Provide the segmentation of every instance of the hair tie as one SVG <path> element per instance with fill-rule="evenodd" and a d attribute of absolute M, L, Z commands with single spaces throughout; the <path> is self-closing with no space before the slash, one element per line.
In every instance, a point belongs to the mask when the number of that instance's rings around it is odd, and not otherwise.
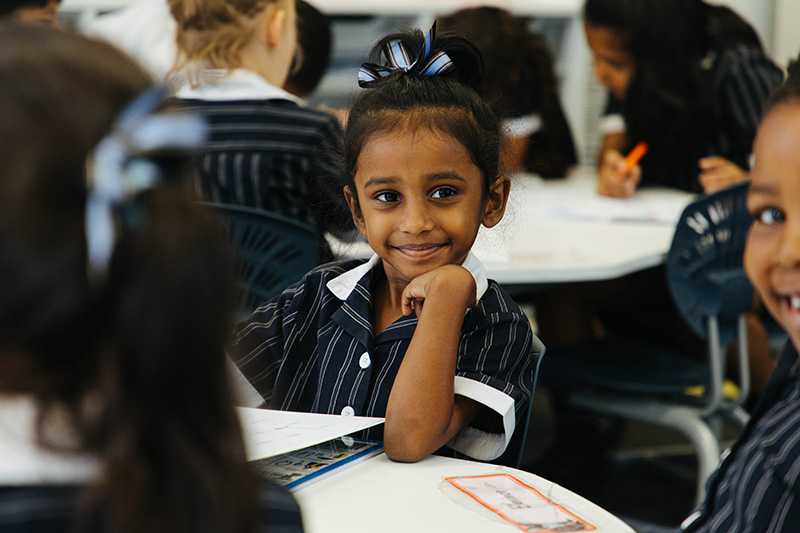
<path fill-rule="evenodd" d="M 87 183 L 88 195 L 86 205 L 85 226 L 87 245 L 87 269 L 91 281 L 98 281 L 104 278 L 112 256 L 117 237 L 114 214 L 116 209 L 146 190 L 151 189 L 172 176 L 165 176 L 155 162 L 148 159 L 147 154 L 190 150 L 201 146 L 206 138 L 206 123 L 200 117 L 185 113 L 153 114 L 169 93 L 165 87 L 154 87 L 142 94 L 124 109 L 111 132 L 99 142 L 87 161 Z"/>
<path fill-rule="evenodd" d="M 407 49 L 401 39 L 392 39 L 383 45 L 381 52 L 386 64 L 380 65 L 369 63 L 363 63 L 359 70 L 358 79 L 359 86 L 363 88 L 369 88 L 386 78 L 398 73 L 408 73 L 416 70 L 421 76 L 432 77 L 440 75 L 454 68 L 454 63 L 445 51 L 439 51 L 431 55 L 436 28 L 435 22 L 425 36 L 422 55 L 412 61 Z M 420 68 L 414 69 L 420 64 Z"/>

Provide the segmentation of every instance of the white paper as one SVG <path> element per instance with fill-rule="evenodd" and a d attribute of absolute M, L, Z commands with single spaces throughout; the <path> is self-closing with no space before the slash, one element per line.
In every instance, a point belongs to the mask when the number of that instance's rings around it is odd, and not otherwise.
<path fill-rule="evenodd" d="M 489 507 L 502 519 L 513 524 L 520 530 L 534 532 L 549 531 L 572 532 L 590 531 L 596 529 L 556 504 L 541 496 L 508 474 L 498 475 L 448 478 L 451 484 L 466 490 L 485 507 Z"/>
<path fill-rule="evenodd" d="M 381 418 L 331 415 L 297 412 L 247 408 L 237 408 L 243 428 L 247 459 L 251 461 L 276 456 L 318 444 L 381 424 L 385 421 Z"/>

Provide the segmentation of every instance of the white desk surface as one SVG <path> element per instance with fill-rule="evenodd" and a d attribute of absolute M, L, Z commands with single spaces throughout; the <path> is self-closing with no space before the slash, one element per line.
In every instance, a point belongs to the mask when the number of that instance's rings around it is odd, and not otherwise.
<path fill-rule="evenodd" d="M 520 530 L 493 518 L 472 504 L 453 497 L 451 491 L 443 489 L 443 478 L 449 476 L 491 474 L 501 471 L 510 473 L 535 487 L 544 494 L 597 527 L 596 533 L 633 533 L 632 529 L 617 518 L 591 502 L 542 478 L 523 471 L 468 461 L 432 456 L 416 464 L 393 463 L 382 454 L 294 492 L 303 512 L 304 527 L 308 533 L 326 533 L 343 532 L 354 533 L 379 531 L 383 533 L 453 532 L 512 533 Z"/>
<path fill-rule="evenodd" d="M 502 222 L 492 229 L 481 228 L 473 250 L 487 268 L 490 277 L 500 283 L 529 285 L 613 279 L 663 263 L 671 242 L 675 225 L 682 210 L 692 199 L 692 195 L 674 190 L 652 189 L 641 191 L 631 200 L 613 200 L 598 197 L 594 191 L 594 176 L 585 173 L 563 180 L 544 182 L 526 175 L 513 178 L 508 208 Z M 372 251 L 366 243 L 342 243 L 331 240 L 334 254 L 345 257 L 368 257 Z"/>

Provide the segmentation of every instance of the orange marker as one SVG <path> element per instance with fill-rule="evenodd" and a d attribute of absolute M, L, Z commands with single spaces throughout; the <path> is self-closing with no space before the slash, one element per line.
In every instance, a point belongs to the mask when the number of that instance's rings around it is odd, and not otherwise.
<path fill-rule="evenodd" d="M 624 162 L 627 169 L 631 169 L 638 164 L 640 160 L 644 157 L 648 151 L 648 146 L 645 142 L 641 142 L 636 145 L 624 159 Z"/>

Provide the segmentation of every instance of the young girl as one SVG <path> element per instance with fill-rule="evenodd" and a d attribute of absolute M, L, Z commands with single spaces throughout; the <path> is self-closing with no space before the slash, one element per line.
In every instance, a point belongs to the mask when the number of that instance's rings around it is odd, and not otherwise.
<path fill-rule="evenodd" d="M 150 112 L 159 102 L 145 74 L 117 50 L 64 32 L 3 24 L 0 28 L 0 124 L 2 167 L 0 179 L 0 477 L 0 532 L 111 531 L 125 533 L 228 532 L 301 531 L 298 508 L 286 491 L 258 483 L 247 467 L 231 390 L 226 379 L 223 347 L 230 325 L 232 267 L 214 222 L 198 209 L 181 179 L 189 176 L 178 150 L 198 143 L 198 122 Z"/>
<path fill-rule="evenodd" d="M 295 0 L 169 0 L 170 9 L 177 24 L 177 40 L 180 59 L 177 68 L 189 81 L 175 93 L 183 107 L 206 117 L 210 126 L 209 139 L 198 163 L 199 187 L 203 197 L 214 202 L 256 207 L 316 226 L 320 232 L 347 232 L 353 227 L 340 190 L 337 175 L 323 149 L 339 142 L 341 130 L 336 119 L 324 113 L 299 106 L 297 98 L 280 88 L 285 85 L 296 50 L 296 13 Z"/>
<path fill-rule="evenodd" d="M 369 261 L 347 261 L 326 265 L 257 310 L 250 321 L 239 329 L 232 358 L 269 408 L 350 415 L 387 417 L 383 434 L 387 455 L 398 461 L 417 461 L 445 445 L 479 460 L 491 460 L 501 456 L 526 410 L 533 380 L 533 366 L 543 350 L 522 311 L 495 282 L 487 280 L 484 269 L 470 251 L 480 225 L 495 226 L 503 215 L 511 183 L 498 172 L 498 120 L 473 89 L 480 83 L 480 59 L 477 50 L 463 39 L 426 37 L 418 32 L 387 37 L 372 52 L 372 64 L 364 64 L 358 79 L 366 90 L 355 100 L 346 129 L 343 150 L 345 193 L 355 223 L 376 253 Z"/>
<path fill-rule="evenodd" d="M 748 531 L 787 533 L 800 531 L 800 392 L 800 367 L 797 360 L 800 347 L 800 228 L 800 75 L 800 66 L 796 62 L 790 69 L 789 80 L 770 100 L 756 138 L 754 151 L 755 159 L 747 205 L 754 218 L 748 239 L 744 260 L 747 273 L 767 309 L 788 333 L 790 339 L 760 403 L 738 441 L 726 455 L 718 471 L 708 482 L 705 503 L 683 523 L 683 531 L 702 533 L 738 533 Z"/>
<path fill-rule="evenodd" d="M 531 172 L 547 178 L 563 177 L 578 161 L 571 132 L 558 95 L 558 86 L 551 53 L 543 36 L 530 31 L 528 20 L 515 17 L 505 10 L 493 7 L 477 7 L 464 9 L 439 19 L 439 29 L 465 37 L 478 47 L 484 60 L 485 73 L 480 89 L 481 96 L 489 102 L 503 123 L 503 171 L 507 173 Z"/>
<path fill-rule="evenodd" d="M 594 58 L 594 69 L 597 79 L 610 90 L 612 108 L 622 117 L 604 122 L 606 135 L 600 158 L 598 188 L 601 194 L 618 197 L 630 197 L 641 183 L 674 187 L 690 191 L 714 192 L 747 177 L 752 143 L 764 103 L 771 92 L 782 80 L 782 71 L 768 59 L 754 30 L 730 8 L 710 5 L 700 0 L 587 0 L 584 10 L 586 36 Z M 622 156 L 639 142 L 646 142 L 650 149 L 640 165 L 626 166 Z"/>

